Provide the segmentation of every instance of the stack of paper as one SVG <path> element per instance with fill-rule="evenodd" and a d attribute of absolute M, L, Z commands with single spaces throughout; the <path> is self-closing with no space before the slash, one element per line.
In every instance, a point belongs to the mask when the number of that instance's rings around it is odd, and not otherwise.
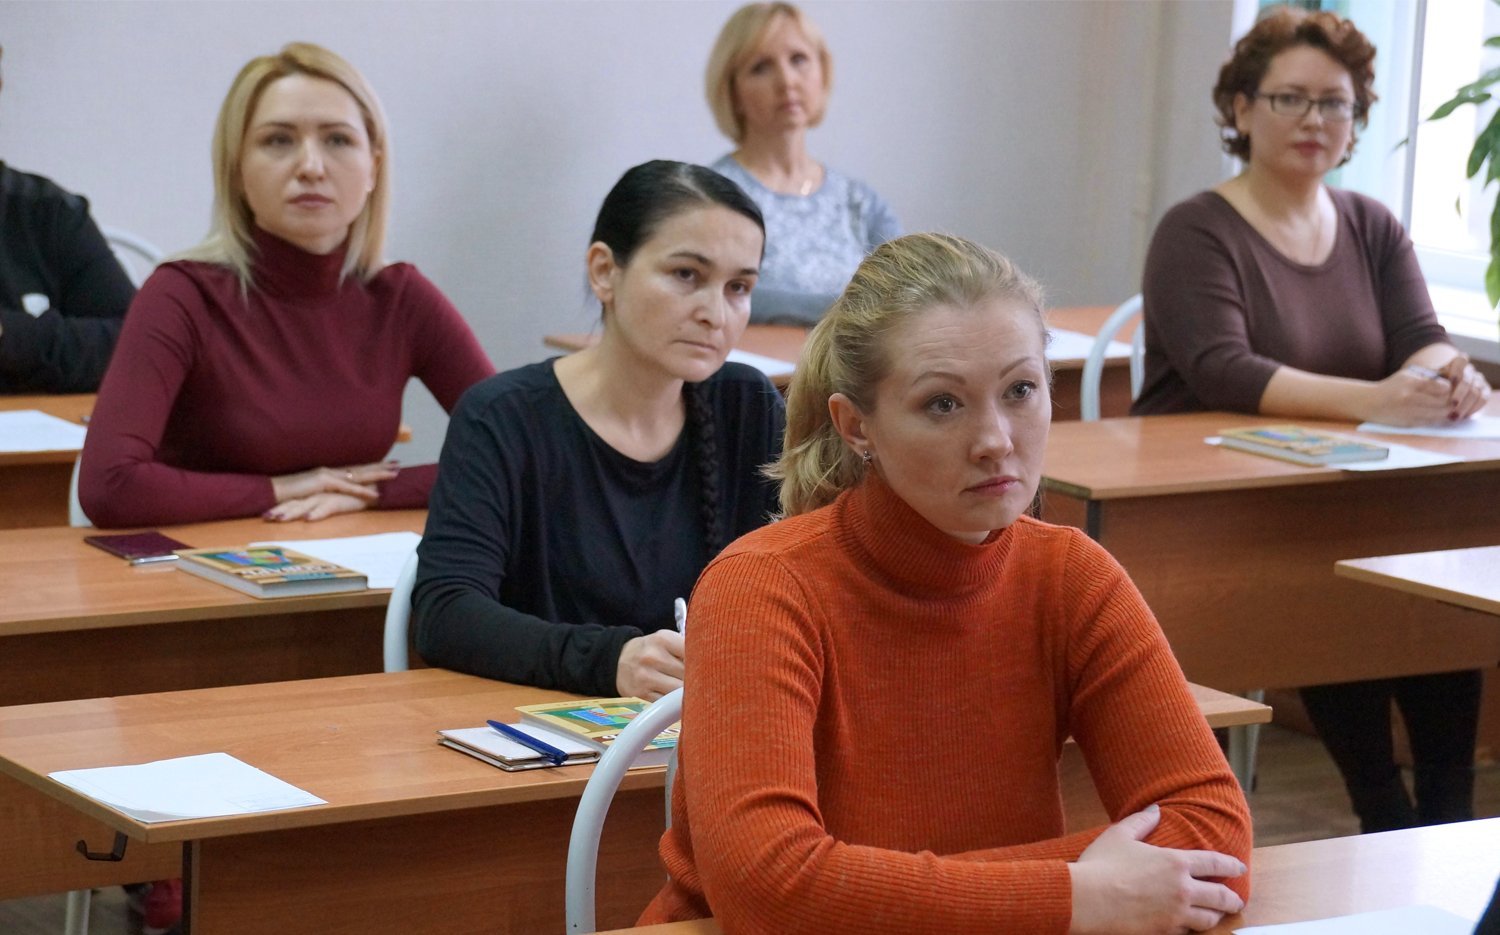
<path fill-rule="evenodd" d="M 0 452 L 11 453 L 50 451 L 77 451 L 82 448 L 86 432 L 84 427 L 36 410 L 0 411 Z"/>
<path fill-rule="evenodd" d="M 52 779 L 140 821 L 149 823 L 250 813 L 325 804 L 327 802 L 229 755 L 221 752 L 149 762 L 135 765 L 61 771 L 48 774 Z"/>

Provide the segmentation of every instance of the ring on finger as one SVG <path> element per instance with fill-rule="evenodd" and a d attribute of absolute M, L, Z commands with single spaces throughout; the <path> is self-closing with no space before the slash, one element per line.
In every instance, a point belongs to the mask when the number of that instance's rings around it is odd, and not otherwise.
<path fill-rule="evenodd" d="M 346 480 L 350 482 L 354 482 L 354 475 L 352 470 L 345 470 L 345 476 Z"/>

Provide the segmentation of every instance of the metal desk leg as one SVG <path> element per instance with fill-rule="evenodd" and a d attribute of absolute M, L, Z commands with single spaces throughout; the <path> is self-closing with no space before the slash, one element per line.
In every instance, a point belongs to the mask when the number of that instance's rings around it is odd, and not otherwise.
<path fill-rule="evenodd" d="M 1232 771 L 1246 794 L 1252 791 L 1255 777 L 1258 743 L 1261 724 L 1252 724 L 1228 729 L 1228 760 Z M 1257 689 L 1244 692 L 1244 698 L 1259 703 L 1264 703 L 1264 690 Z"/>
<path fill-rule="evenodd" d="M 87 935 L 89 928 L 89 922 L 92 890 L 88 889 L 72 890 L 67 895 L 64 931 L 64 935 Z"/>

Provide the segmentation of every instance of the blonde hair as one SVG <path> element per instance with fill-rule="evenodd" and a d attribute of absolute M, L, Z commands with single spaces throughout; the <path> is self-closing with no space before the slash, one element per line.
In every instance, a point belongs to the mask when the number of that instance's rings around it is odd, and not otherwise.
<path fill-rule="evenodd" d="M 744 139 L 745 128 L 735 102 L 734 75 L 758 47 L 778 16 L 787 17 L 815 48 L 822 68 L 824 91 L 823 103 L 818 112 L 810 115 L 810 126 L 816 126 L 822 121 L 833 79 L 832 60 L 821 31 L 816 24 L 794 5 L 786 2 L 761 2 L 748 4 L 737 10 L 724 25 L 711 51 L 706 70 L 706 97 L 717 126 L 726 137 L 738 144 Z"/>
<path fill-rule="evenodd" d="M 380 270 L 390 202 L 390 144 L 385 114 L 377 96 L 360 72 L 336 53 L 311 43 L 289 43 L 275 55 L 257 57 L 244 66 L 233 81 L 218 116 L 211 145 L 215 194 L 209 233 L 203 242 L 174 257 L 230 266 L 247 289 L 251 282 L 254 219 L 243 191 L 241 168 L 244 142 L 249 123 L 266 88 L 283 77 L 299 74 L 336 83 L 351 95 L 360 110 L 375 161 L 375 183 L 358 218 L 351 225 L 342 276 L 353 274 L 366 282 Z"/>
<path fill-rule="evenodd" d="M 796 515 L 822 507 L 862 480 L 867 467 L 837 432 L 829 415 L 828 400 L 835 393 L 842 393 L 865 413 L 874 410 L 875 389 L 890 369 L 887 336 L 906 320 L 937 306 L 970 307 L 989 298 L 1017 298 L 1035 311 L 1038 327 L 1044 333 L 1041 287 L 1004 256 L 959 237 L 934 233 L 916 233 L 881 244 L 862 262 L 848 286 L 808 337 L 788 391 L 785 441 L 780 459 L 766 470 L 768 476 L 781 482 L 780 498 L 784 516 Z"/>

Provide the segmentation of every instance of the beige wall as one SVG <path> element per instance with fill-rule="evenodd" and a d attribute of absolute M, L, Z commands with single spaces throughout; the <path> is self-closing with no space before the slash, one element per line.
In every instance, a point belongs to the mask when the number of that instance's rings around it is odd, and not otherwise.
<path fill-rule="evenodd" d="M 454 299 L 502 369 L 541 357 L 544 332 L 587 329 L 596 313 L 584 300 L 582 250 L 600 199 L 625 167 L 654 156 L 708 162 L 727 150 L 702 103 L 701 72 L 711 40 L 734 4 L 714 2 L 526 2 L 68 3 L 8 1 L 0 18 L 6 81 L 0 104 L 0 157 L 90 196 L 101 223 L 129 228 L 170 251 L 187 246 L 204 233 L 210 196 L 208 141 L 217 105 L 239 65 L 294 38 L 321 42 L 364 69 L 382 97 L 394 127 L 396 197 L 390 256 L 415 262 Z M 823 27 L 836 58 L 836 85 L 826 125 L 812 135 L 813 154 L 874 185 L 895 206 L 909 229 L 941 229 L 976 238 L 1010 254 L 1046 283 L 1055 304 L 1113 303 L 1134 292 L 1150 227 L 1170 204 L 1220 178 L 1207 88 L 1230 43 L 1231 0 L 1121 2 L 1072 0 L 1016 0 L 1009 2 L 809 2 L 805 7 Z M 443 432 L 443 414 L 419 388 L 409 394 L 407 418 L 418 431 L 407 461 L 434 458 Z"/>

